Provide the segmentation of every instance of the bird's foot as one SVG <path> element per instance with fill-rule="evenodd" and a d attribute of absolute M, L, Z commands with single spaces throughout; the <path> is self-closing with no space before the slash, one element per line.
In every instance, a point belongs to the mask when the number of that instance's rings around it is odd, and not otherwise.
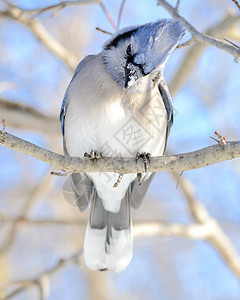
<path fill-rule="evenodd" d="M 87 158 L 91 160 L 98 159 L 102 158 L 102 156 L 100 152 L 101 151 L 97 151 L 91 150 L 90 154 L 86 153 L 84 153 L 84 158 Z"/>
<path fill-rule="evenodd" d="M 140 186 L 141 184 L 142 173 L 137 173 L 137 177 L 138 183 Z"/>
<path fill-rule="evenodd" d="M 151 154 L 149 153 L 145 153 L 147 152 L 139 153 L 139 151 L 136 155 L 136 164 L 141 157 L 143 160 L 145 172 L 149 171 L 148 170 L 148 165 L 150 164 L 150 160 Z M 141 179 L 140 175 L 138 175 L 138 182 L 139 180 L 139 176 L 140 178 Z M 137 173 L 139 174 L 141 173 Z"/>

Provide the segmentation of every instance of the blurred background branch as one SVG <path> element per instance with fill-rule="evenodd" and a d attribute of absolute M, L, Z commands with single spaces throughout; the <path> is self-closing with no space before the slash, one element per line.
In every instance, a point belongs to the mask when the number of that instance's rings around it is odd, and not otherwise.
<path fill-rule="evenodd" d="M 157 5 L 162 5 L 174 18 L 179 19 L 183 22 L 184 26 L 189 32 L 192 36 L 192 40 L 197 41 L 211 45 L 221 49 L 231 54 L 235 57 L 240 57 L 240 49 L 222 42 L 219 40 L 215 38 L 213 38 L 205 34 L 203 34 L 196 30 L 186 19 L 179 15 L 178 10 L 169 4 L 167 1 L 163 0 L 159 0 Z"/>
<path fill-rule="evenodd" d="M 31 18 L 28 16 L 24 9 L 22 9 L 15 5 L 9 4 L 7 1 L 7 9 L 3 11 L 0 11 L 0 17 L 7 17 L 12 19 L 20 23 L 30 29 L 35 36 L 40 40 L 42 44 L 50 50 L 50 52 L 54 54 L 60 58 L 70 69 L 73 72 L 76 67 L 78 60 L 76 56 L 68 50 L 55 39 L 45 28 L 39 20 Z"/>
<path fill-rule="evenodd" d="M 59 134 L 59 130 L 60 131 L 58 118 L 54 116 L 48 116 L 44 114 L 36 109 L 27 105 L 25 105 L 20 102 L 10 101 L 0 97 L 0 107 L 1 115 L 5 116 L 7 122 L 10 127 L 22 129 L 27 130 L 31 130 L 45 134 L 46 133 L 53 135 Z"/>
<path fill-rule="evenodd" d="M 201 56 L 205 50 L 209 45 L 201 42 L 197 42 L 187 50 L 182 62 L 177 71 L 172 79 L 169 84 L 169 90 L 173 96 L 182 88 L 191 74 Z M 211 28 L 208 29 L 205 33 L 205 35 L 212 36 L 218 38 L 225 36 L 229 37 L 231 39 L 236 40 L 240 40 L 240 32 L 239 27 L 240 19 L 240 15 L 236 15 L 229 11 L 225 18 Z M 192 37 L 191 42 L 195 41 Z"/>
<path fill-rule="evenodd" d="M 240 280 L 240 256 L 228 237 L 221 228 L 216 219 L 212 218 L 209 214 L 206 208 L 202 203 L 196 201 L 194 194 L 194 189 L 192 185 L 189 181 L 184 178 L 179 179 L 179 175 L 175 173 L 171 173 L 175 181 L 179 181 L 179 185 L 184 195 L 189 208 L 189 210 L 194 219 L 200 224 L 208 227 L 206 231 L 207 233 L 205 239 L 214 247 L 215 247 L 231 270 L 233 271 Z"/>

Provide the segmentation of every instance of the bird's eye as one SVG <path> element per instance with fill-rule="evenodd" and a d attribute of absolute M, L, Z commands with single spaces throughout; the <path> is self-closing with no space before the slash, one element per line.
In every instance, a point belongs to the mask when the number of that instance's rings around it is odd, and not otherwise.
<path fill-rule="evenodd" d="M 131 56 L 132 52 L 131 51 L 131 45 L 129 44 L 126 50 L 126 52 L 127 56 Z"/>

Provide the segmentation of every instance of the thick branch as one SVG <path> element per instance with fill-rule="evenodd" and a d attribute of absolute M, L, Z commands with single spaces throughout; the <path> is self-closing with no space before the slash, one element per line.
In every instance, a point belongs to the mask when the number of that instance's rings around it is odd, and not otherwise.
<path fill-rule="evenodd" d="M 176 8 L 170 5 L 167 1 L 163 0 L 159 0 L 157 5 L 160 5 L 164 7 L 174 18 L 179 19 L 181 20 L 185 28 L 191 33 L 194 40 L 197 41 L 201 42 L 214 46 L 223 50 L 231 54 L 235 57 L 240 57 L 240 51 L 237 47 L 231 46 L 225 43 L 224 43 L 217 39 L 201 33 L 196 30 L 188 21 L 181 16 L 179 14 Z"/>
<path fill-rule="evenodd" d="M 136 163 L 136 158 L 125 158 L 119 157 L 103 158 L 96 161 L 74 157 L 64 156 L 40 147 L 8 133 L 4 134 L 0 133 L 0 145 L 7 147 L 33 157 L 46 163 L 54 167 L 71 173 L 78 172 L 114 172 L 122 174 L 133 173 L 139 173 L 144 172 L 144 165 L 140 160 Z M 235 158 L 240 157 L 240 141 L 232 141 L 234 142 L 229 142 L 225 145 L 219 143 L 196 151 L 182 154 L 157 157 L 152 157 L 148 170 L 150 172 L 170 171 L 189 170 L 203 167 L 208 165 Z"/>

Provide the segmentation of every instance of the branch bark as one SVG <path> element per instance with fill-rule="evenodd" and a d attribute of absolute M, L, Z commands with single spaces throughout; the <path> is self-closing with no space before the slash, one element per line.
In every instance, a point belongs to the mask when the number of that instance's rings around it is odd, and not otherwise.
<path fill-rule="evenodd" d="M 144 164 L 132 157 L 125 158 L 121 157 L 107 157 L 96 160 L 83 159 L 76 157 L 64 156 L 40 147 L 8 133 L 4 134 L 0 131 L 0 145 L 4 146 L 33 157 L 46 163 L 53 167 L 72 173 L 79 173 L 83 172 L 87 173 L 92 172 L 114 172 L 122 174 L 133 173 L 144 173 Z M 148 172 L 175 171 L 190 170 L 203 167 L 223 161 L 235 158 L 240 157 L 240 141 L 235 141 L 231 142 L 227 142 L 225 146 L 221 143 L 195 151 L 182 154 L 156 157 L 151 157 L 151 162 L 148 168 Z"/>

